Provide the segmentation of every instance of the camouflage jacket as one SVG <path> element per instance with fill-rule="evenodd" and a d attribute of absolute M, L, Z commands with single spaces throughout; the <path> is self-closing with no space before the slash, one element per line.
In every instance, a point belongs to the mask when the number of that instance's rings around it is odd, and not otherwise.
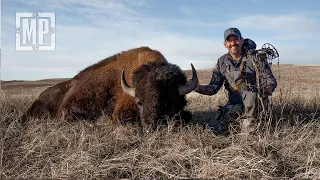
<path fill-rule="evenodd" d="M 216 64 L 212 72 L 211 82 L 207 85 L 200 85 L 198 90 L 195 92 L 206 95 L 213 95 L 217 93 L 223 84 L 228 91 L 229 97 L 229 104 L 236 104 L 241 103 L 242 99 L 241 96 L 240 91 L 248 91 L 257 92 L 256 73 L 251 56 L 247 56 L 246 51 L 243 51 L 242 58 L 236 62 L 229 53 L 225 54 L 218 59 Z M 266 86 L 270 86 L 272 91 L 273 92 L 277 86 L 277 82 L 275 78 L 267 61 L 266 60 L 261 63 L 265 72 Z M 236 90 L 229 84 L 237 84 L 237 80 L 238 81 L 242 82 L 241 88 Z M 243 72 L 240 72 L 241 67 Z M 243 62 L 242 67 L 241 65 L 242 61 Z"/>

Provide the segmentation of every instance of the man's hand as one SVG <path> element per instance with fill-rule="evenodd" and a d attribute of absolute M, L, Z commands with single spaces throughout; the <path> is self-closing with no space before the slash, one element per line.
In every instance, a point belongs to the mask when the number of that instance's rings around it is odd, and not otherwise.
<path fill-rule="evenodd" d="M 271 95 L 273 93 L 272 90 L 272 85 L 267 85 L 264 90 L 267 95 Z"/>
<path fill-rule="evenodd" d="M 195 88 L 194 91 L 198 91 L 199 89 L 199 85 L 200 87 L 199 82 L 199 80 L 197 78 L 197 83 Z M 191 78 L 190 80 L 188 80 L 186 84 L 191 84 L 191 80 L 192 82 Z"/>

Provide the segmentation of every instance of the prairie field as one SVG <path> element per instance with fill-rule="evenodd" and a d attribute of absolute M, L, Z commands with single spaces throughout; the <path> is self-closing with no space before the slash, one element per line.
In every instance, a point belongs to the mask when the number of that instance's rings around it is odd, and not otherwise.
<path fill-rule="evenodd" d="M 19 118 L 24 113 L 43 90 L 66 79 L 49 79 L 34 81 L 5 81 L 1 82 L 0 105 L 0 179 L 320 179 L 320 66 L 301 66 L 287 64 L 273 67 L 273 71 L 278 81 L 278 87 L 271 98 L 273 107 L 269 116 L 259 120 L 258 127 L 254 132 L 247 134 L 231 129 L 230 134 L 226 136 L 213 134 L 209 128 L 196 124 L 190 124 L 182 126 L 176 124 L 170 119 L 163 119 L 168 122 L 168 126 L 159 126 L 155 132 L 143 136 L 138 133 L 138 126 L 134 124 L 124 124 L 109 116 L 105 115 L 95 122 L 80 121 L 70 122 L 63 119 L 33 119 L 23 128 L 19 123 Z M 187 95 L 188 103 L 186 109 L 192 112 L 194 119 L 210 119 L 218 107 L 226 103 L 226 91 L 222 88 L 216 95 L 212 96 L 201 95 L 193 92 Z M 210 69 L 196 70 L 201 84 L 206 84 L 210 81 L 211 75 Z M 190 70 L 186 70 L 187 77 L 191 77 Z"/>

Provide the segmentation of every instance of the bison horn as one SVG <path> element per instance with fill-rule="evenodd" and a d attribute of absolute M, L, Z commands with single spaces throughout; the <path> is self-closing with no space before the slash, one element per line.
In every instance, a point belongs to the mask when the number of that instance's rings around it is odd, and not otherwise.
<path fill-rule="evenodd" d="M 133 97 L 135 97 L 135 88 L 129 86 L 126 81 L 125 78 L 124 73 L 125 69 L 123 67 L 122 71 L 121 80 L 121 86 L 124 92 L 129 95 Z"/>
<path fill-rule="evenodd" d="M 181 86 L 180 85 L 179 90 L 180 95 L 184 95 L 189 93 L 194 90 L 197 85 L 198 81 L 197 74 L 195 69 L 192 63 L 191 62 L 192 72 L 192 78 L 191 83 L 184 86 Z"/>

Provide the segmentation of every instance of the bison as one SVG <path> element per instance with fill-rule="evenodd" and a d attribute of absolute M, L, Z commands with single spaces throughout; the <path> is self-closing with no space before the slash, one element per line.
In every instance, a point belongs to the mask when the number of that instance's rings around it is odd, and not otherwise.
<path fill-rule="evenodd" d="M 183 71 L 176 65 L 169 63 L 163 55 L 159 51 L 150 49 L 149 47 L 139 47 L 118 53 L 90 66 L 79 72 L 76 76 L 69 80 L 57 84 L 43 91 L 23 116 L 23 122 L 30 116 L 39 117 L 46 114 L 52 117 L 64 117 L 67 119 L 77 119 L 96 120 L 103 114 L 112 115 L 122 121 L 136 120 L 139 119 L 144 131 L 155 130 L 158 119 L 165 116 L 171 117 L 179 113 L 185 121 L 191 120 L 191 114 L 184 110 L 186 103 L 185 94 L 190 93 L 196 86 L 198 81 L 196 71 L 191 63 L 193 74 L 189 84 L 187 82 L 186 77 Z"/>

